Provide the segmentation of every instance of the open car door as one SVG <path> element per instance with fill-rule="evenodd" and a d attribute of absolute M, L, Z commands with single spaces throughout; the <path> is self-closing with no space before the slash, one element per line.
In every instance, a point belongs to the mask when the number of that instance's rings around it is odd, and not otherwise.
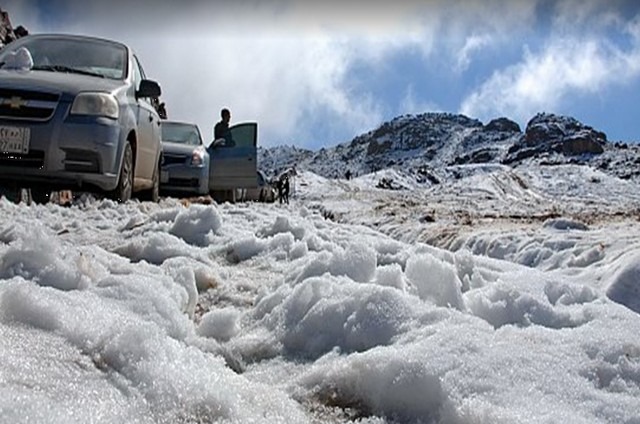
<path fill-rule="evenodd" d="M 240 123 L 229 128 L 233 143 L 219 143 L 215 139 L 207 149 L 210 156 L 210 164 L 209 185 L 211 191 L 222 190 L 229 190 L 239 188 L 255 188 L 257 184 L 257 123 Z"/>

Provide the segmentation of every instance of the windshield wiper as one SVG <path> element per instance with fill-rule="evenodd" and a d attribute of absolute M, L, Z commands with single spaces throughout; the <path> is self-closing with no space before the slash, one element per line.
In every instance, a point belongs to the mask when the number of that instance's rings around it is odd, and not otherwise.
<path fill-rule="evenodd" d="M 42 65 L 38 66 L 34 66 L 31 70 L 41 70 L 59 72 L 74 73 L 83 75 L 92 76 L 103 78 L 105 78 L 105 76 L 101 74 L 93 72 L 71 67 L 66 66 L 62 65 Z"/>

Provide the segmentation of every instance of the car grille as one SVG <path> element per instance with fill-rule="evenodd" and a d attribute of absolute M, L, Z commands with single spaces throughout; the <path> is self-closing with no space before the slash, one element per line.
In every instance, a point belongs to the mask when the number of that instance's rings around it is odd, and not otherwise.
<path fill-rule="evenodd" d="M 59 95 L 55 94 L 42 92 L 23 90 L 0 88 L 0 117 L 4 118 L 19 119 L 42 120 L 42 121 L 50 119 L 53 115 L 59 99 Z"/>
<path fill-rule="evenodd" d="M 163 156 L 164 162 L 163 160 L 163 165 L 183 164 L 186 163 L 189 158 L 189 156 L 164 153 Z"/>
<path fill-rule="evenodd" d="M 27 154 L 23 154 L 0 152 L 0 166 L 29 168 L 42 168 L 44 165 L 44 151 L 32 150 Z"/>
<path fill-rule="evenodd" d="M 65 158 L 64 163 L 65 171 L 73 172 L 92 173 L 100 173 L 100 163 L 99 156 L 96 152 L 92 151 L 76 149 L 65 149 Z"/>

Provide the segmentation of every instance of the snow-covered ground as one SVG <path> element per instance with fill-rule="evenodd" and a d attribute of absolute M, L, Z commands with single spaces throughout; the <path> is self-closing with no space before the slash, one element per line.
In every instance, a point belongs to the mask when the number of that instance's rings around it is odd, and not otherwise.
<path fill-rule="evenodd" d="M 158 204 L 84 199 L 69 208 L 52 205 L 25 206 L 0 199 L 0 423 L 348 423 L 449 423 L 453 424 L 538 423 L 640 423 L 640 196 L 635 185 L 583 167 L 570 166 L 514 169 L 497 166 L 459 167 L 459 178 L 428 188 L 393 170 L 348 180 L 329 180 L 303 171 L 295 178 L 291 204 L 184 205 L 172 198 Z M 399 190 L 375 188 L 383 177 Z"/>

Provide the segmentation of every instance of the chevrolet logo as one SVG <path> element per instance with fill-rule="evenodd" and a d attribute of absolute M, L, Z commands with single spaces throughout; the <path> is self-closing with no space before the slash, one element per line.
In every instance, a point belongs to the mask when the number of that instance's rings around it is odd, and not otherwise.
<path fill-rule="evenodd" d="M 27 106 L 28 102 L 27 100 L 23 100 L 23 99 L 17 96 L 12 96 L 14 97 L 3 99 L 1 103 L 3 105 L 7 105 L 12 109 L 19 109 L 24 106 Z"/>

